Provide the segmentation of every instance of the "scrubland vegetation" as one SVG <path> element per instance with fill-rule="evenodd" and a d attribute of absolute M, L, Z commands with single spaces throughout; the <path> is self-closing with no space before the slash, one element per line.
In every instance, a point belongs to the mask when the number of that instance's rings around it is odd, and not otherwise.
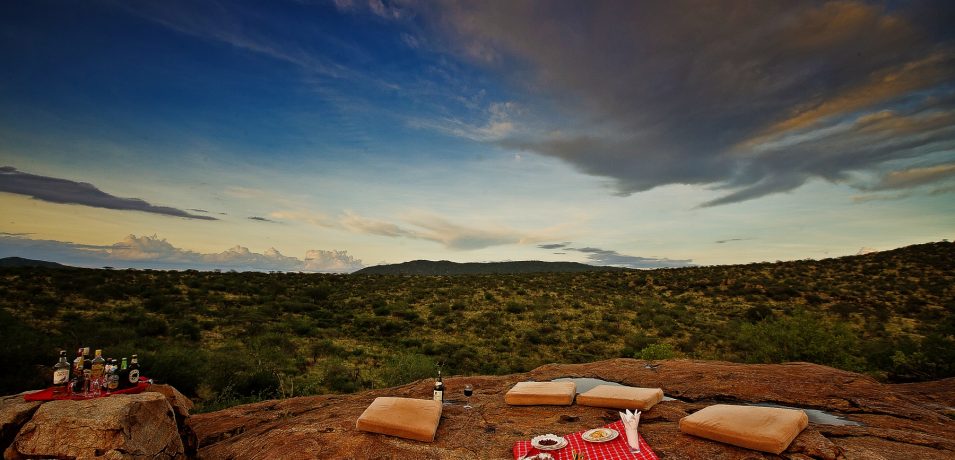
<path fill-rule="evenodd" d="M 0 361 L 0 393 L 6 394 L 46 386 L 59 349 L 67 349 L 71 358 L 79 345 L 103 348 L 108 356 L 119 357 L 139 353 L 145 375 L 173 385 L 198 400 L 203 411 L 261 399 L 357 390 L 396 385 L 435 375 L 437 364 L 448 374 L 500 374 L 525 371 L 549 362 L 572 363 L 619 357 L 658 359 L 681 357 L 763 363 L 803 360 L 871 374 L 885 381 L 914 381 L 955 376 L 955 243 L 942 242 L 838 259 L 642 271 L 438 276 L 277 274 L 35 268 L 0 269 Z"/>

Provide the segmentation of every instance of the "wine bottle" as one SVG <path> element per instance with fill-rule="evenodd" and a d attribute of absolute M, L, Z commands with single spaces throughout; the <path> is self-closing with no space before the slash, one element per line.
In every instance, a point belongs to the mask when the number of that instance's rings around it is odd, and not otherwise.
<path fill-rule="evenodd" d="M 104 383 L 105 359 L 103 358 L 101 349 L 96 349 L 95 356 L 92 361 L 91 369 L 91 390 L 96 396 L 100 393 Z"/>
<path fill-rule="evenodd" d="M 131 357 L 131 361 L 129 367 L 128 382 L 133 386 L 137 385 L 139 381 L 140 373 L 139 365 L 138 360 L 138 355 L 134 354 Z"/>
<path fill-rule="evenodd" d="M 60 353 L 59 360 L 53 367 L 54 370 L 53 375 L 54 394 L 64 394 L 70 379 L 70 370 L 71 366 L 67 360 L 66 351 L 61 349 Z"/>
<path fill-rule="evenodd" d="M 119 388 L 122 389 L 130 387 L 128 361 L 126 357 L 123 357 L 121 361 L 120 368 L 118 372 L 119 380 Z"/>
<path fill-rule="evenodd" d="M 84 393 L 85 384 L 84 379 L 84 372 L 85 366 L 83 348 L 79 348 L 77 351 L 77 357 L 74 359 L 73 364 L 72 392 L 76 394 Z"/>
<path fill-rule="evenodd" d="M 433 399 L 443 403 L 444 399 L 443 400 L 444 392 L 444 385 L 442 381 L 441 375 L 441 371 L 439 369 L 437 380 L 435 381 L 433 393 Z"/>

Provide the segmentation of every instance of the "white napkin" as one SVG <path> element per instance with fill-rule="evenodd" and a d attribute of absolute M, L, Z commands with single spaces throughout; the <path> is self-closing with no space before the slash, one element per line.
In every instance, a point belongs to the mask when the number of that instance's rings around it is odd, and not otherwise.
<path fill-rule="evenodd" d="M 637 452 L 640 451 L 638 428 L 639 421 L 641 413 L 638 409 L 634 414 L 629 409 L 624 412 L 619 413 L 624 426 L 629 446 Z"/>

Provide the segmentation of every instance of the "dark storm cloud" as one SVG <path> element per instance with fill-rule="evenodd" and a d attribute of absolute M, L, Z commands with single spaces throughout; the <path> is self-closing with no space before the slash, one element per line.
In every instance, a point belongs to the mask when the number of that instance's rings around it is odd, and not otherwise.
<path fill-rule="evenodd" d="M 21 172 L 12 167 L 6 166 L 0 168 L 0 192 L 5 192 L 29 196 L 39 200 L 62 204 L 75 204 L 110 209 L 139 211 L 185 218 L 207 220 L 218 220 L 213 217 L 193 215 L 179 209 L 153 205 L 143 200 L 136 198 L 122 198 L 114 196 L 100 190 L 91 184 Z"/>
<path fill-rule="evenodd" d="M 668 184 L 701 184 L 724 190 L 724 195 L 702 205 L 722 205 L 795 189 L 813 178 L 856 185 L 849 177 L 853 172 L 882 172 L 891 165 L 949 151 L 955 146 L 952 97 L 955 78 L 955 48 L 950 25 L 955 3 L 945 1 L 892 4 L 851 1 L 827 2 L 713 2 L 698 1 L 622 2 L 539 1 L 511 2 L 446 2 L 432 14 L 457 51 L 490 69 L 508 69 L 515 80 L 564 111 L 554 115 L 542 108 L 529 126 L 547 125 L 498 142 L 502 146 L 560 158 L 585 173 L 612 178 L 622 196 Z"/>

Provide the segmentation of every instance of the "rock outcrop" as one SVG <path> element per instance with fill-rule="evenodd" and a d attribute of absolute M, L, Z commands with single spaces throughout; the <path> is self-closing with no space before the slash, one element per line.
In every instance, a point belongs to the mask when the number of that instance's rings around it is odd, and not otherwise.
<path fill-rule="evenodd" d="M 24 402 L 22 395 L 5 398 L 0 406 L 0 413 L 6 434 L 9 419 L 17 419 L 10 426 L 16 426 L 16 433 L 12 440 L 4 439 L 4 460 L 39 458 L 100 459 L 181 459 L 187 456 L 177 422 L 177 413 L 170 401 L 174 401 L 187 416 L 192 403 L 172 387 L 153 384 L 148 392 L 131 395 L 114 395 L 109 397 L 85 400 L 67 400 L 43 402 Z M 192 433 L 186 428 L 185 433 Z"/>
<path fill-rule="evenodd" d="M 0 398 L 4 459 L 51 458 L 139 459 L 144 458 L 267 459 L 509 459 L 514 442 L 544 433 L 566 434 L 616 421 L 617 411 L 576 405 L 511 407 L 504 404 L 504 393 L 518 381 L 576 377 L 589 377 L 635 386 L 660 387 L 671 397 L 643 414 L 639 431 L 662 459 L 757 459 L 766 458 L 847 460 L 864 459 L 955 459 L 955 379 L 904 385 L 884 385 L 866 376 L 813 364 L 749 365 L 709 361 L 674 360 L 651 363 L 632 359 L 616 359 L 586 364 L 543 366 L 527 373 L 502 376 L 445 377 L 446 393 L 451 401 L 445 405 L 435 443 L 426 443 L 356 431 L 355 420 L 377 396 L 429 397 L 433 381 L 424 380 L 399 387 L 344 395 L 326 395 L 260 402 L 191 416 L 192 403 L 172 387 L 155 385 L 146 393 L 84 401 L 24 402 L 22 395 Z M 824 411 L 857 423 L 851 426 L 812 422 L 779 457 L 685 435 L 678 431 L 679 419 L 713 403 L 769 403 Z M 473 409 L 464 409 L 462 389 L 467 384 L 474 385 Z"/>
<path fill-rule="evenodd" d="M 516 382 L 564 377 L 590 377 L 636 386 L 659 387 L 676 400 L 662 402 L 641 417 L 641 433 L 662 459 L 753 459 L 778 457 L 680 434 L 677 421 L 686 415 L 714 403 L 768 403 L 822 410 L 862 424 L 853 427 L 812 423 L 780 457 L 790 459 L 955 459 L 955 421 L 947 416 L 941 406 L 951 407 L 952 381 L 902 386 L 882 384 L 867 376 L 812 364 L 750 365 L 708 361 L 675 360 L 653 363 L 630 359 L 618 359 L 586 364 L 543 366 L 528 373 L 503 376 L 445 377 L 446 393 L 457 400 L 445 406 L 435 443 L 425 443 L 355 431 L 355 420 L 377 396 L 429 397 L 433 382 L 425 380 L 399 387 L 345 395 L 303 397 L 263 402 L 190 417 L 187 422 L 199 439 L 199 458 L 220 459 L 328 458 L 350 459 L 508 459 L 514 442 L 544 433 L 565 434 L 606 424 L 618 419 L 614 410 L 577 406 L 545 406 L 511 407 L 504 404 L 504 393 Z M 471 410 L 463 409 L 463 386 L 469 383 L 475 387 Z M 935 396 L 923 396 L 917 385 L 932 389 Z"/>

